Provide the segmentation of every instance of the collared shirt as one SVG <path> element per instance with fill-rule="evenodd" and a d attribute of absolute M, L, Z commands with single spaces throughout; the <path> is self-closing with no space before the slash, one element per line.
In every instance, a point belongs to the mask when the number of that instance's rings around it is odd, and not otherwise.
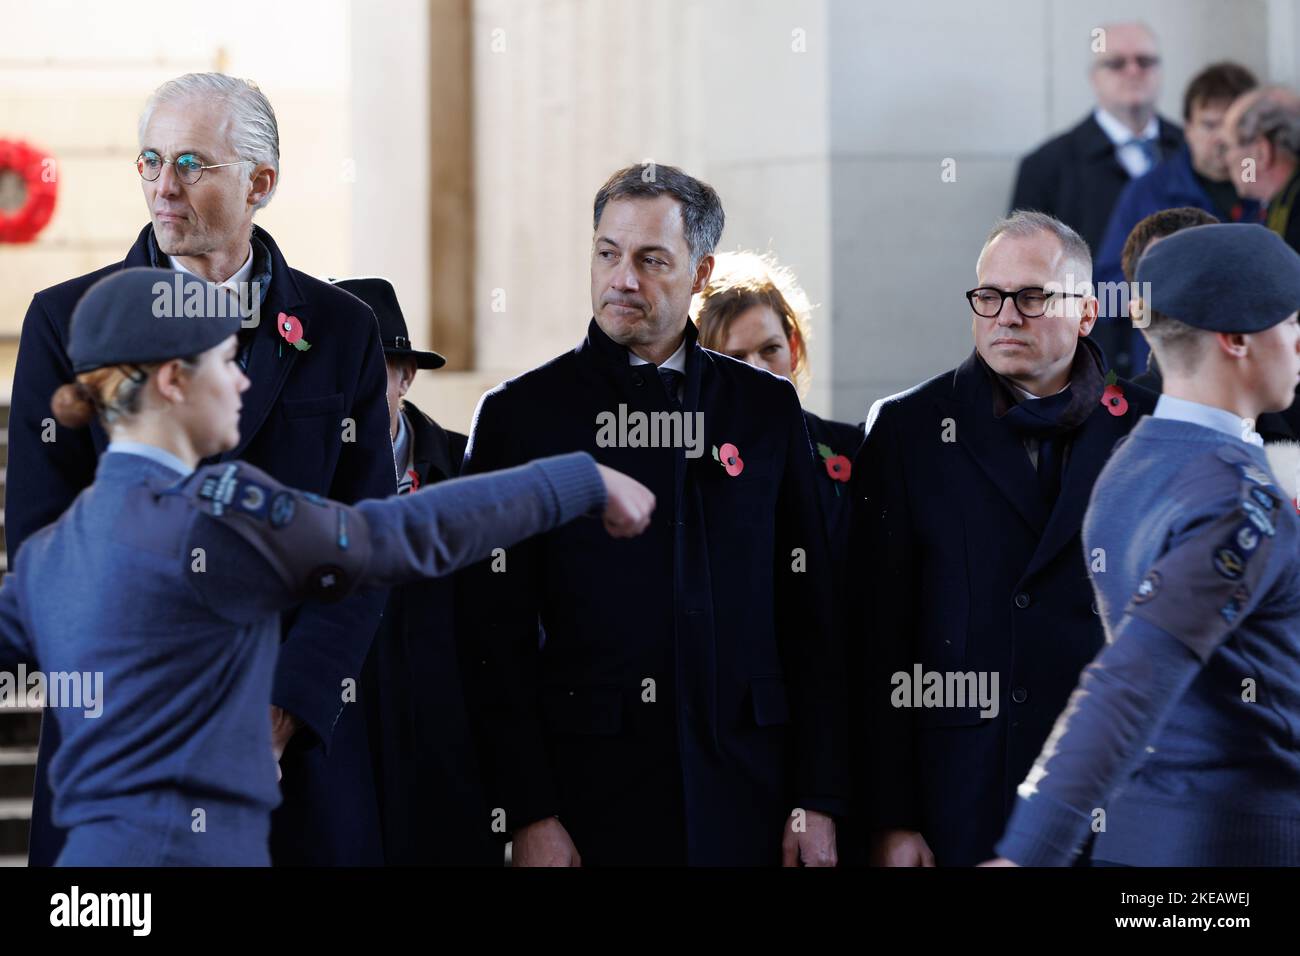
<path fill-rule="evenodd" d="M 1154 163 L 1152 159 L 1135 140 L 1149 140 L 1154 146 L 1158 157 L 1158 141 L 1159 129 L 1158 122 L 1154 114 L 1140 135 L 1135 136 L 1127 125 L 1098 106 L 1092 116 L 1116 148 L 1116 158 L 1132 178 L 1136 178 L 1146 173 Z"/>
<path fill-rule="evenodd" d="M 1199 425 L 1218 431 L 1242 441 L 1263 447 L 1263 439 L 1254 429 L 1251 423 L 1228 410 L 1168 395 L 1162 393 L 1157 402 L 1152 417 L 1171 419 Z"/>
<path fill-rule="evenodd" d="M 685 336 L 676 351 L 657 368 L 674 370 L 682 375 L 682 384 L 679 385 L 677 398 L 680 402 L 682 398 L 681 392 L 684 387 L 686 372 Z M 649 361 L 637 355 L 628 349 L 629 365 L 651 365 Z"/>
<path fill-rule="evenodd" d="M 120 440 L 112 440 L 107 446 L 105 454 L 114 453 L 131 454 L 147 458 L 159 464 L 178 472 L 182 477 L 192 474 L 194 470 L 188 466 L 172 453 L 160 447 L 136 441 Z"/>
<path fill-rule="evenodd" d="M 241 289 L 247 289 L 253 268 L 253 248 L 250 241 L 248 254 L 242 266 L 227 279 L 221 282 L 208 284 L 228 293 L 230 300 L 228 314 L 244 316 L 244 301 L 253 302 L 251 291 L 246 295 L 241 293 Z M 247 373 L 251 346 L 251 336 L 248 329 L 240 327 L 238 361 L 243 370 Z M 197 278 L 202 278 L 180 264 L 178 257 L 169 257 L 171 268 L 175 271 Z"/>
<path fill-rule="evenodd" d="M 237 304 L 239 301 L 241 284 L 249 281 L 253 267 L 253 250 L 250 242 L 247 256 L 244 262 L 237 271 L 224 281 L 211 283 L 232 293 Z M 181 265 L 178 257 L 174 256 L 168 258 L 173 270 L 198 278 L 203 278 Z"/>
<path fill-rule="evenodd" d="M 412 432 L 407 424 L 405 411 L 400 411 L 398 418 L 398 433 L 393 441 L 394 461 L 397 479 L 397 494 L 407 494 L 415 487 L 416 482 L 413 473 L 413 443 L 411 439 Z"/>

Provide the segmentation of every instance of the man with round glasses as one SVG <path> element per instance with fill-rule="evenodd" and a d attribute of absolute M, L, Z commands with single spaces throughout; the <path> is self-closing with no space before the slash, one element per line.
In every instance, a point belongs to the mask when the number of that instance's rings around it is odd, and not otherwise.
<path fill-rule="evenodd" d="M 1097 317 L 1088 247 L 1073 229 L 1043 213 L 1018 212 L 995 224 L 977 261 L 977 286 L 966 293 L 975 349 L 962 365 L 875 405 L 868 415 L 866 440 L 852 468 L 859 504 L 852 545 L 852 568 L 869 593 L 862 637 L 868 649 L 865 678 L 867 806 L 860 808 L 872 831 L 872 861 L 879 865 L 973 865 L 989 857 L 1013 803 L 1016 788 L 1032 764 L 1083 668 L 1102 645 L 1103 632 L 1079 534 L 1093 482 L 1117 441 L 1154 405 L 1156 396 L 1109 375 L 1101 352 L 1087 339 Z"/>
<path fill-rule="evenodd" d="M 279 178 L 279 141 L 275 114 L 265 95 L 252 83 L 213 72 L 173 78 L 152 94 L 140 119 L 136 170 L 150 218 L 123 260 L 35 294 L 24 321 L 13 387 L 5 511 L 8 554 L 15 555 L 26 536 L 55 520 L 93 479 L 108 437 L 98 425 L 76 432 L 57 427 L 49 414 L 49 395 L 74 378 L 67 348 L 71 311 L 95 280 L 125 267 L 151 266 L 199 276 L 241 316 L 238 359 L 252 384 L 242 399 L 239 446 L 219 457 L 247 460 L 286 485 L 350 503 L 395 494 L 383 353 L 374 313 L 359 299 L 290 267 L 272 237 L 252 221 L 274 194 Z M 348 819 L 317 782 L 344 700 L 341 688 L 358 678 L 383 607 L 383 592 L 356 595 L 328 609 L 308 603 L 287 616 L 270 713 L 278 752 L 282 751 L 284 802 L 272 821 L 272 859 L 282 862 L 347 863 L 358 841 L 331 820 Z M 57 857 L 64 835 L 50 822 L 49 762 L 58 747 L 57 729 L 47 720 L 42 730 L 33 811 L 29 862 L 47 866 Z M 184 315 L 184 303 L 161 296 L 154 315 Z"/>

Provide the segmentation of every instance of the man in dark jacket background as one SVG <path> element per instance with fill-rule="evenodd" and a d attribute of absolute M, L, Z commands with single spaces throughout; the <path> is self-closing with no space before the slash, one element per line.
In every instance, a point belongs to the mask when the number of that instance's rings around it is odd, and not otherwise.
<path fill-rule="evenodd" d="M 395 483 L 388 435 L 383 358 L 373 312 L 357 299 L 290 267 L 271 237 L 252 218 L 271 199 L 278 181 L 279 145 L 274 113 L 265 96 L 252 83 L 218 74 L 190 74 L 165 83 L 151 97 L 141 118 L 139 170 L 150 219 L 123 261 L 36 293 L 24 320 L 13 388 L 5 524 L 10 552 L 21 563 L 21 541 L 59 516 L 90 481 L 108 438 L 98 424 L 78 433 L 56 428 L 50 413 L 50 396 L 73 376 L 66 350 L 71 312 L 83 292 L 105 274 L 129 266 L 155 266 L 198 275 L 244 317 L 238 358 L 251 382 L 241 409 L 239 446 L 219 458 L 246 460 L 287 485 L 347 502 L 393 494 Z M 329 607 L 309 602 L 285 616 L 285 639 L 277 665 L 271 719 L 284 773 L 308 805 L 330 796 L 312 783 L 322 768 L 343 703 L 345 681 L 358 678 L 386 596 L 368 591 Z M 42 723 L 29 855 L 32 865 L 52 865 L 64 837 L 49 819 L 48 764 L 58 744 L 51 720 Z M 298 862 L 305 848 L 279 838 L 305 804 L 286 799 L 272 825 L 272 849 L 276 862 Z"/>
<path fill-rule="evenodd" d="M 378 865 L 503 865 L 504 829 L 494 833 L 475 752 L 462 666 L 477 662 L 464 657 L 456 637 L 454 580 L 447 577 L 414 582 L 392 590 L 359 682 L 356 705 L 346 708 L 336 727 L 332 758 L 324 769 L 333 800 L 318 802 L 314 823 L 326 841 L 330 832 L 356 832 L 355 862 Z M 467 437 L 440 426 L 405 397 L 418 369 L 440 369 L 446 360 L 436 352 L 413 349 L 395 289 L 384 277 L 338 279 L 333 283 L 369 305 L 377 317 L 387 370 L 387 401 L 399 495 L 460 475 Z"/>
<path fill-rule="evenodd" d="M 1059 219 L 1081 234 L 1095 258 L 1115 205 L 1128 182 L 1147 173 L 1156 163 L 1175 154 L 1184 142 L 1181 129 L 1155 112 L 1162 78 L 1158 45 L 1150 28 L 1140 23 L 1115 23 L 1102 26 L 1092 37 L 1092 55 L 1089 75 L 1097 106 L 1076 126 L 1050 140 L 1021 160 L 1010 208 L 1041 211 Z M 1125 351 L 1131 329 L 1123 317 L 1116 322 L 1104 313 L 1092 336 L 1109 359 Z"/>
<path fill-rule="evenodd" d="M 1048 284 L 1088 280 L 1092 267 L 1087 247 L 1075 231 L 1040 213 L 1019 213 L 995 225 L 977 263 L 978 287 L 968 293 L 975 349 L 963 364 L 871 408 L 866 437 L 852 470 L 857 503 L 853 553 L 854 579 L 863 586 L 868 784 L 861 811 L 874 831 L 872 858 L 877 865 L 973 865 L 989 858 L 1023 779 L 1085 666 L 1104 642 L 1080 541 L 1080 528 L 1093 482 L 1117 441 L 1154 405 L 1155 396 L 1120 380 L 1109 386 L 1100 353 L 1086 338 L 1096 318 L 1096 298 L 1080 293 L 1046 293 Z"/>
<path fill-rule="evenodd" d="M 476 474 L 549 450 L 584 449 L 649 486 L 659 503 L 653 525 L 639 540 L 610 547 L 583 528 L 538 538 L 468 572 L 462 611 L 475 621 L 494 691 L 486 707 L 495 804 L 504 810 L 516 865 L 639 864 L 834 865 L 836 816 L 846 809 L 841 642 L 831 620 L 831 577 L 814 479 L 813 456 L 796 392 L 788 381 L 698 346 L 688 315 L 691 297 L 706 286 L 723 225 L 722 205 L 712 188 L 672 167 L 650 164 L 617 171 L 596 194 L 591 267 L 592 319 L 579 347 L 487 393 L 477 410 L 465 471 Z"/>
<path fill-rule="evenodd" d="M 1234 62 L 1216 63 L 1199 72 L 1185 88 L 1183 112 L 1185 143 L 1177 152 L 1125 186 L 1095 255 L 1094 279 L 1098 285 L 1125 282 L 1121 260 L 1127 237 L 1142 219 L 1161 210 L 1185 207 L 1201 209 L 1223 222 L 1256 221 L 1260 213 L 1259 202 L 1238 197 L 1228 165 L 1222 130 L 1225 115 L 1235 99 L 1258 85 L 1253 73 Z M 1103 306 L 1102 329 L 1109 322 L 1130 326 L 1127 337 L 1117 328 L 1107 340 L 1113 344 L 1107 356 L 1120 373 L 1133 378 L 1144 372 L 1149 349 L 1143 336 L 1128 322 L 1127 309 L 1119 305 L 1122 298 L 1099 293 Z M 1104 314 L 1107 301 L 1116 303 L 1113 316 Z"/>

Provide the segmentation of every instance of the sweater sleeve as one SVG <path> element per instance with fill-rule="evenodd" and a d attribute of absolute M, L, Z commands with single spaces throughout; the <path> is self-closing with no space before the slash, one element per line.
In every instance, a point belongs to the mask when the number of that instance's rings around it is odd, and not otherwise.
<path fill-rule="evenodd" d="M 1234 498 L 1217 502 L 1187 521 L 1142 580 L 1113 630 L 1108 627 L 1107 646 L 1089 666 L 1019 791 L 1015 807 L 997 853 L 1020 865 L 1069 865 L 1086 839 L 1093 818 L 1115 788 L 1139 768 L 1149 745 L 1203 665 L 1240 622 L 1252 613 L 1284 572 L 1290 548 L 1276 546 L 1283 506 L 1270 487 L 1244 477 Z"/>
<path fill-rule="evenodd" d="M 283 487 L 260 471 L 242 462 L 213 465 L 197 473 L 182 492 L 198 513 L 191 526 L 186 555 L 202 550 L 206 559 L 190 577 L 207 606 L 231 620 L 240 620 L 295 605 L 305 599 L 340 600 L 358 589 L 390 587 L 416 578 L 444 576 L 524 539 L 603 508 L 606 498 L 603 481 L 592 458 L 583 452 L 539 460 L 499 472 L 441 482 L 411 494 L 349 505 Z"/>

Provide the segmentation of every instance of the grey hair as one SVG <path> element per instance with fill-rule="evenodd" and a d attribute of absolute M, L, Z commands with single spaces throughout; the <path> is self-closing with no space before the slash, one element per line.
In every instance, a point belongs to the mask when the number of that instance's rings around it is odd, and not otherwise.
<path fill-rule="evenodd" d="M 1029 210 L 1016 210 L 994 223 L 986 238 L 980 254 L 981 259 L 988 246 L 998 237 L 1007 234 L 1017 238 L 1030 238 L 1046 232 L 1058 240 L 1064 257 L 1082 268 L 1083 274 L 1077 281 L 1090 283 L 1092 276 L 1092 257 L 1086 241 L 1072 228 L 1056 218 L 1041 212 Z"/>
<path fill-rule="evenodd" d="M 1238 120 L 1236 135 L 1239 142 L 1246 143 L 1261 137 L 1267 138 L 1273 145 L 1285 149 L 1293 156 L 1300 157 L 1300 98 L 1285 88 L 1269 87 L 1261 91 L 1242 112 Z"/>
<path fill-rule="evenodd" d="M 605 206 L 611 200 L 630 198 L 653 198 L 666 194 L 672 195 L 681 205 L 684 230 L 693 269 L 705 255 L 713 254 L 719 242 L 726 220 L 719 196 L 712 187 L 672 166 L 647 163 L 627 167 L 614 173 L 598 191 L 595 198 L 593 214 L 593 229 L 597 229 Z"/>
<path fill-rule="evenodd" d="M 255 209 L 261 209 L 269 203 L 279 185 L 279 146 L 277 121 L 269 100 L 252 81 L 218 73 L 187 73 L 164 83 L 151 94 L 139 119 L 138 131 L 141 147 L 152 112 L 161 104 L 191 98 L 217 99 L 228 107 L 233 124 L 231 143 L 239 159 L 272 166 L 276 173 L 276 180 L 268 194 L 256 204 Z M 250 181 L 257 166 L 249 164 L 248 171 Z"/>

